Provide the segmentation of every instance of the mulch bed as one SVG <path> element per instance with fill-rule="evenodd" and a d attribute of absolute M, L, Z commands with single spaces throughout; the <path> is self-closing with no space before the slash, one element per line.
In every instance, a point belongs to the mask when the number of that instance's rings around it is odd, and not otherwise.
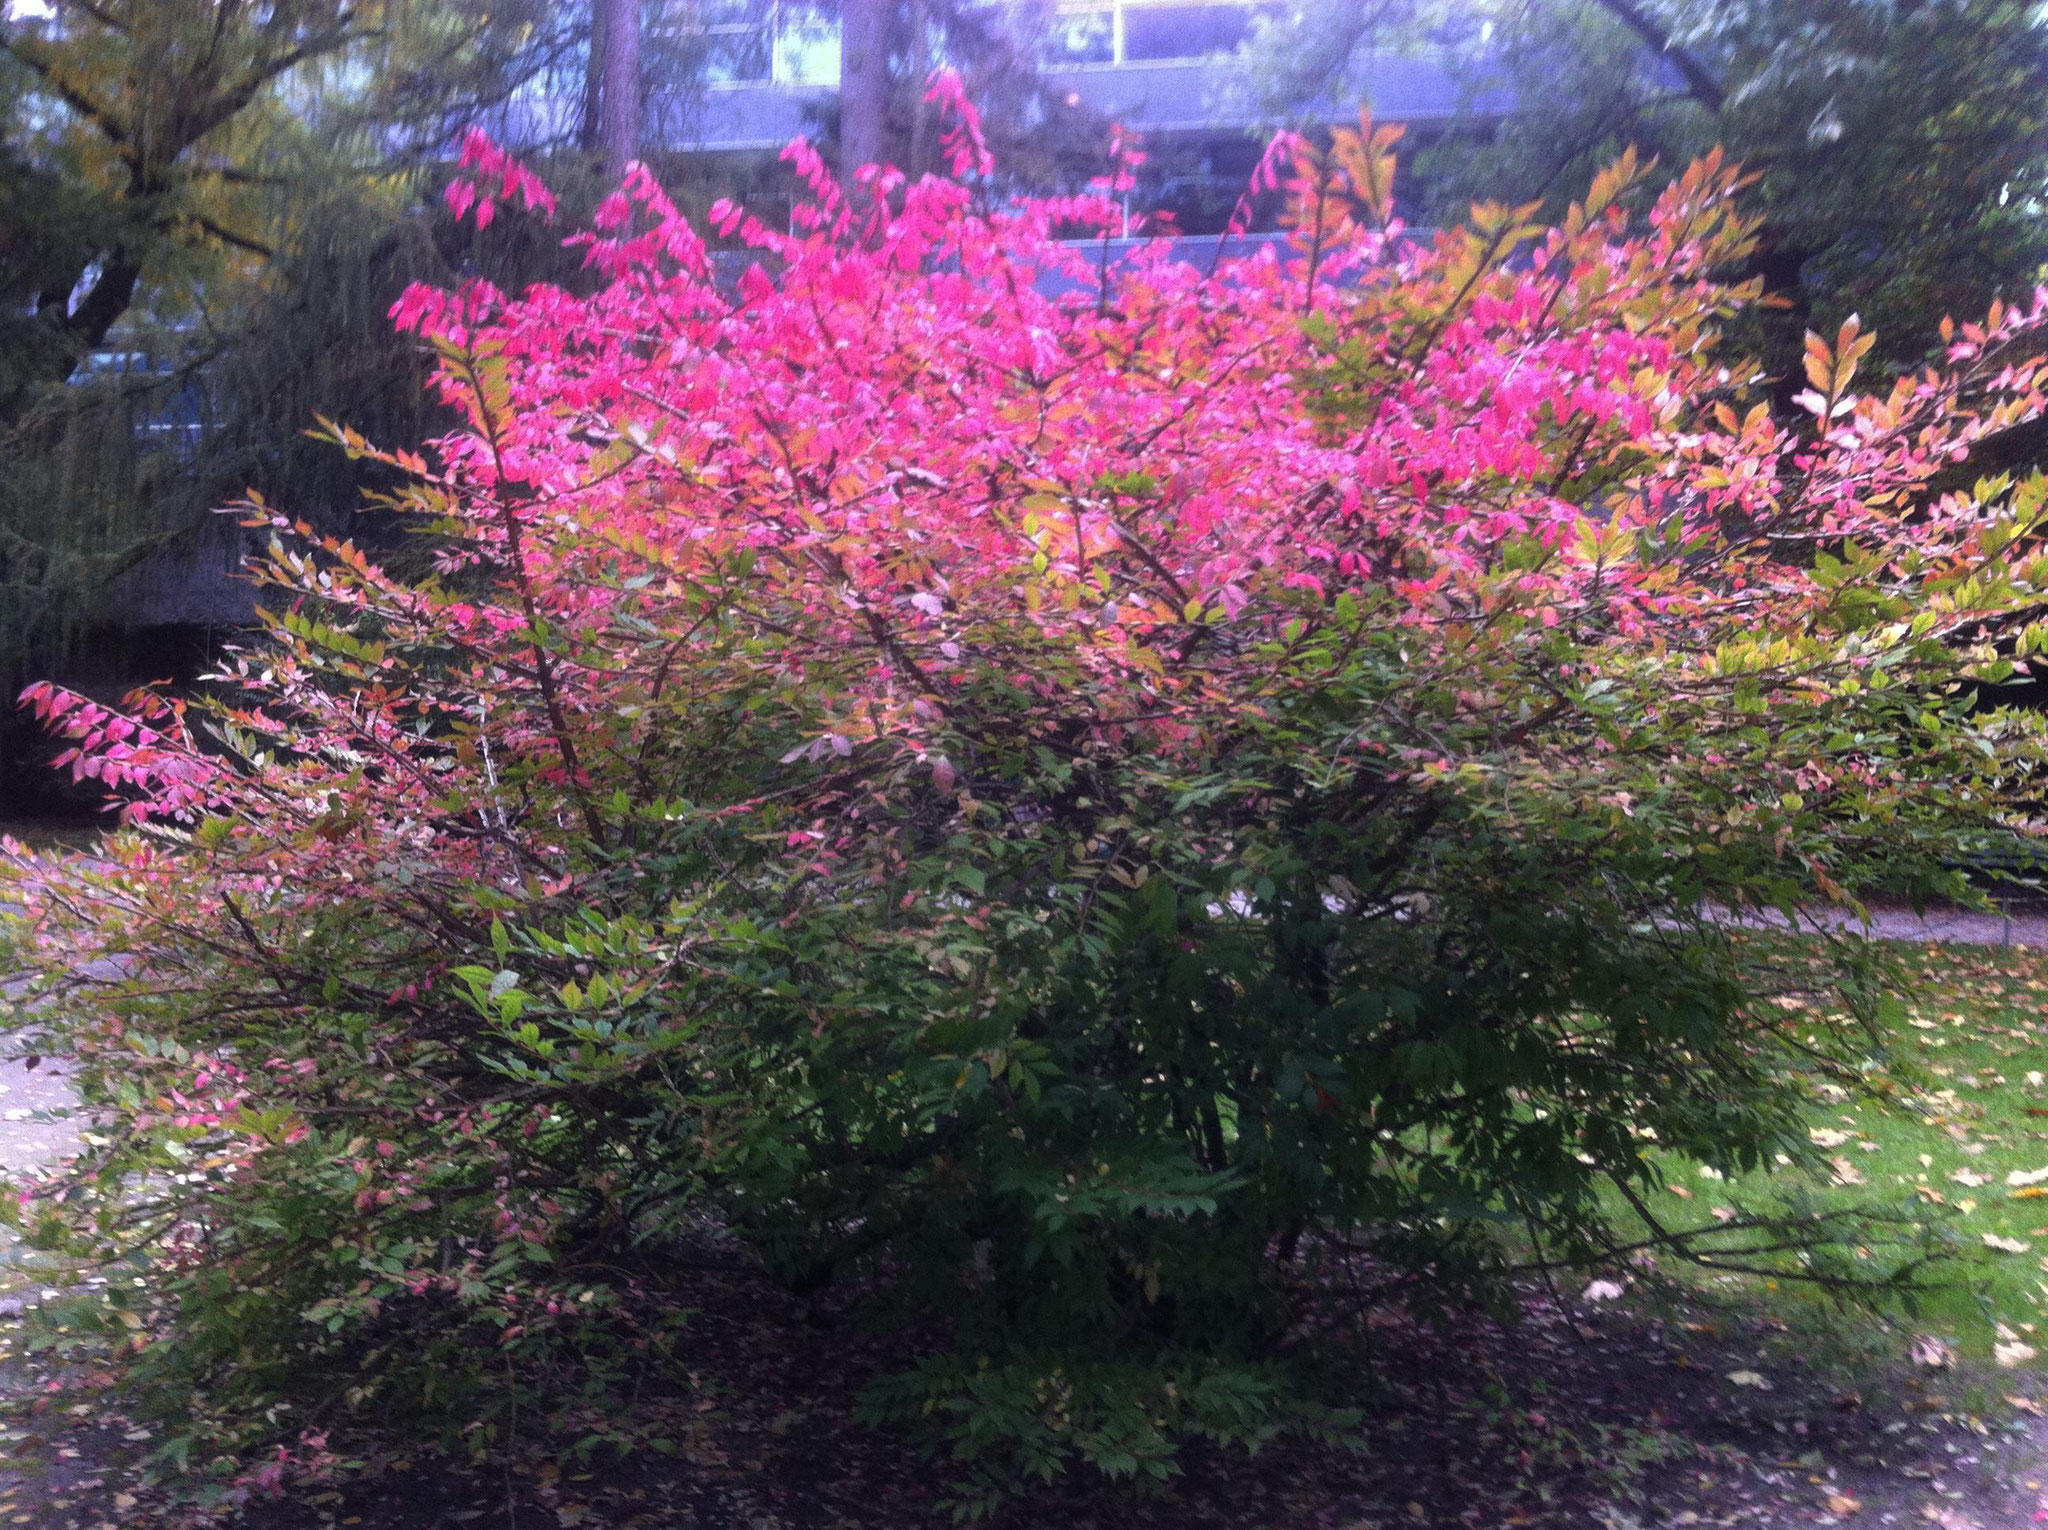
<path fill-rule="evenodd" d="M 1411 1529 L 1639 1530 L 1667 1526 L 1911 1525 L 1918 1530 L 2011 1530 L 2048 1521 L 2048 1421 L 2000 1399 L 2048 1391 L 2048 1376 L 1883 1369 L 1851 1381 L 1803 1363 L 1791 1334 L 1756 1313 L 1651 1312 L 1627 1302 L 1594 1305 L 1532 1288 L 1511 1322 L 1468 1313 L 1427 1322 L 1383 1308 L 1353 1344 L 1368 1418 L 1354 1450 L 1281 1443 L 1255 1456 L 1192 1449 L 1171 1489 L 1150 1497 L 1074 1481 L 1011 1503 L 992 1523 L 998 1530 Z M 691 1272 L 691 1369 L 699 1384 L 640 1405 L 666 1410 L 681 1453 L 575 1464 L 477 1468 L 377 1441 L 334 1442 L 365 1461 L 351 1476 L 247 1507 L 232 1523 L 253 1530 L 359 1526 L 364 1530 L 627 1530 L 921 1530 L 953 1523 L 944 1495 L 948 1464 L 852 1421 L 860 1383 L 905 1346 L 784 1294 L 736 1261 Z M 0 1524 L 58 1529 L 193 1524 L 193 1518 L 123 1479 L 123 1453 L 149 1448 L 117 1414 L 95 1409 L 80 1417 L 52 1409 L 8 1430 L 16 1462 L 0 1471 Z M 0 1375 L 0 1389 L 30 1398 L 43 1383 L 20 1363 Z"/>

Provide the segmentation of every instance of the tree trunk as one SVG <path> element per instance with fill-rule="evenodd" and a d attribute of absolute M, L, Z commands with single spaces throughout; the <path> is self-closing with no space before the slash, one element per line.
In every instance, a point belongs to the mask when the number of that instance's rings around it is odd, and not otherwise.
<path fill-rule="evenodd" d="M 895 0 L 842 0 L 842 74 L 840 96 L 840 175 L 849 189 L 859 167 L 885 161 L 887 116 L 890 89 L 890 36 Z"/>
<path fill-rule="evenodd" d="M 117 251 L 107 257 L 91 289 L 80 302 L 76 311 L 68 316 L 68 327 L 82 353 L 98 348 L 118 320 L 128 311 L 136 293 L 141 273 L 141 265 L 123 252 Z"/>
<path fill-rule="evenodd" d="M 79 368 L 104 342 L 109 332 L 133 304 L 142 271 L 140 263 L 120 249 L 103 257 L 100 272 L 73 311 L 68 298 L 87 272 L 78 272 L 69 288 L 57 284 L 37 298 L 35 323 L 40 331 L 23 342 L 33 348 L 27 356 L 14 358 L 20 365 L 15 387 L 0 394 L 0 424 L 16 420 L 41 387 L 65 382 L 77 374 Z"/>
<path fill-rule="evenodd" d="M 592 0 L 589 39 L 578 138 L 579 147 L 587 153 L 596 154 L 602 142 L 602 113 L 606 0 Z"/>
<path fill-rule="evenodd" d="M 920 98 L 933 66 L 929 0 L 910 0 L 908 20 L 908 79 L 913 88 L 911 134 L 906 163 L 903 167 L 914 181 L 934 170 L 932 144 L 935 113 L 932 107 Z"/>
<path fill-rule="evenodd" d="M 641 145 L 640 0 L 598 0 L 603 65 L 601 95 L 602 151 L 607 175 L 621 176 L 627 165 L 639 158 Z"/>

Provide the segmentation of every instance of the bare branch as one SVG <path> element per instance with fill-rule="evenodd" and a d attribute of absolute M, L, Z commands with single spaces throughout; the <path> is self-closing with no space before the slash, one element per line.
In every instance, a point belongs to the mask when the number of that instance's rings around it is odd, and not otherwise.
<path fill-rule="evenodd" d="M 63 79 L 56 72 L 54 62 L 26 37 L 0 31 L 0 48 L 28 68 L 63 100 L 65 104 L 100 130 L 110 143 L 125 151 L 129 143 L 130 129 L 103 106 Z"/>
<path fill-rule="evenodd" d="M 182 215 L 185 220 L 219 241 L 269 260 L 275 258 L 276 252 L 273 247 L 251 237 L 240 234 L 203 214 L 189 212 Z"/>
<path fill-rule="evenodd" d="M 1598 4 L 1630 29 L 1654 53 L 1670 61 L 1684 79 L 1689 93 L 1710 111 L 1719 114 L 1726 105 L 1726 89 L 1698 55 L 1674 41 L 1669 30 L 1654 19 L 1634 0 L 1597 0 Z"/>

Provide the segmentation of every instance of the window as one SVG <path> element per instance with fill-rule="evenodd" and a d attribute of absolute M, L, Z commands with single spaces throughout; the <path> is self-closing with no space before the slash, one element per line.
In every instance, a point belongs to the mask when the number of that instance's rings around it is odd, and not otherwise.
<path fill-rule="evenodd" d="M 841 77 L 841 31 L 837 22 L 829 23 L 812 14 L 793 12 L 793 8 L 786 8 L 776 40 L 775 79 L 777 83 L 803 86 L 836 85 Z"/>
<path fill-rule="evenodd" d="M 776 9 L 771 0 L 695 0 L 681 8 L 679 32 L 702 50 L 704 79 L 715 86 L 768 81 L 773 63 L 771 47 Z"/>
<path fill-rule="evenodd" d="M 1054 11 L 1045 41 L 1046 62 L 1052 67 L 1196 59 L 1235 50 L 1249 37 L 1255 17 L 1268 7 L 1266 0 L 1068 0 Z"/>
<path fill-rule="evenodd" d="M 712 85 L 781 84 L 805 86 L 835 84 L 840 74 L 840 27 L 804 0 L 691 0 L 681 7 L 680 34 L 700 47 L 705 80 Z"/>
<path fill-rule="evenodd" d="M 704 78 L 708 84 L 717 85 L 764 82 L 771 78 L 771 61 L 768 35 L 765 28 L 749 28 L 744 31 L 712 35 L 705 39 Z"/>
<path fill-rule="evenodd" d="M 1235 49 L 1249 36 L 1253 12 L 1247 5 L 1226 3 L 1149 5 L 1126 3 L 1123 7 L 1123 40 L 1122 61 L 1131 62 L 1198 58 Z"/>
<path fill-rule="evenodd" d="M 1053 18 L 1047 41 L 1047 62 L 1055 66 L 1077 64 L 1110 63 L 1115 61 L 1115 15 L 1112 7 L 1105 7 L 1061 12 Z"/>

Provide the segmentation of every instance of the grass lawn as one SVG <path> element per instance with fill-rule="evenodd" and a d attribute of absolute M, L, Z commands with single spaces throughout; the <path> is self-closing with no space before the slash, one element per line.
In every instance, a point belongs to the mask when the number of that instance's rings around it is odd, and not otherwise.
<path fill-rule="evenodd" d="M 1885 1049 L 1869 1061 L 1869 1079 L 1880 1098 L 1824 1083 L 1809 1133 L 1829 1161 L 1831 1181 L 1818 1197 L 1825 1205 L 1915 1205 L 1940 1219 L 1954 1236 L 1964 1258 L 1934 1275 L 1941 1285 L 1900 1322 L 1901 1333 L 1945 1338 L 1963 1355 L 2015 1364 L 2048 1364 L 2048 952 L 2018 948 L 1925 945 L 1894 947 L 1905 979 Z M 1773 1176 L 1760 1173 L 1728 1180 L 1695 1163 L 1668 1161 L 1668 1189 L 1649 1198 L 1653 1211 L 1668 1224 L 1694 1225 L 1771 1199 Z M 1809 1008 L 1819 1024 L 1828 1019 L 1827 964 L 1817 948 L 1787 938 L 1757 936 L 1757 952 L 1790 981 L 1783 1005 Z M 1813 987 L 1801 992 L 1800 968 L 1813 972 Z"/>

